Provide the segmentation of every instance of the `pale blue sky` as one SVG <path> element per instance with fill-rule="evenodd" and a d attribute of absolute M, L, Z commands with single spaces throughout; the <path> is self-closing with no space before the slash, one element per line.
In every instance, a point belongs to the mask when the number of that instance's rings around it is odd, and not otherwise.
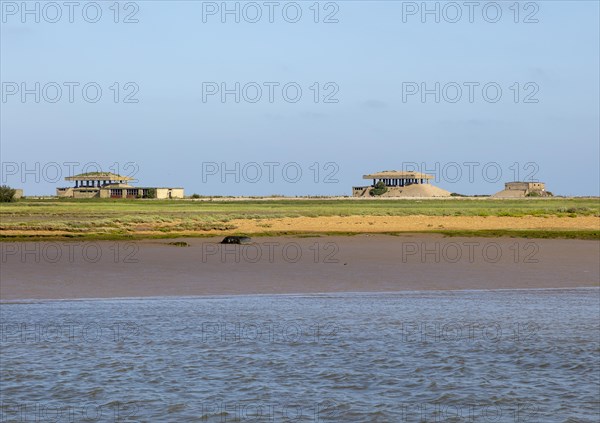
<path fill-rule="evenodd" d="M 558 195 L 599 195 L 599 9 L 597 1 L 537 1 L 536 23 L 521 22 L 533 9 L 520 4 L 519 24 L 514 22 L 514 1 L 501 2 L 502 16 L 497 23 L 486 22 L 479 7 L 471 24 L 466 15 L 457 23 L 435 22 L 432 16 L 423 24 L 419 14 L 402 16 L 411 6 L 410 2 L 376 1 L 337 1 L 337 23 L 313 23 L 313 1 L 298 2 L 304 14 L 297 24 L 285 22 L 278 7 L 273 24 L 264 16 L 258 23 L 221 22 L 220 15 L 202 17 L 203 1 L 137 1 L 136 23 L 114 23 L 110 2 L 100 2 L 104 11 L 99 23 L 86 23 L 78 9 L 71 24 L 65 15 L 58 23 L 21 21 L 21 15 L 2 1 L 0 70 L 5 101 L 1 103 L 1 147 L 4 183 L 25 188 L 26 194 L 52 194 L 60 183 L 7 174 L 6 163 L 25 163 L 30 169 L 53 162 L 100 163 L 103 168 L 135 161 L 140 185 L 183 186 L 188 194 L 257 195 L 351 194 L 351 186 L 362 184 L 362 173 L 401 168 L 403 163 L 416 162 L 448 169 L 449 163 L 479 162 L 472 182 L 466 173 L 454 183 L 444 177 L 436 184 L 453 192 L 491 194 L 501 189 L 504 182 L 513 180 L 515 161 L 524 177 L 528 161 L 537 164 L 536 178 Z M 202 102 L 202 82 L 248 83 L 295 82 L 304 90 L 298 103 L 286 103 L 277 90 L 274 102 L 234 102 L 231 95 L 224 104 L 215 95 Z M 25 83 L 32 88 L 35 83 L 96 82 L 104 91 L 99 103 L 86 103 L 77 89 L 73 104 L 64 97 L 56 103 L 6 94 L 7 83 Z M 403 82 L 435 84 L 478 82 L 473 104 L 466 97 L 455 103 L 435 103 L 431 94 L 423 104 L 418 95 L 402 100 Z M 250 162 L 279 162 L 272 184 L 265 173 L 258 183 L 236 182 L 230 175 L 224 184 L 219 176 L 203 175 L 202 162 L 226 162 L 230 168 Z M 138 84 L 137 103 L 114 103 L 110 87 L 116 82 Z M 310 87 L 315 82 L 337 84 L 337 103 L 314 103 Z M 290 162 L 299 163 L 304 175 L 296 184 L 285 180 L 278 169 Z M 336 183 L 323 183 L 328 168 L 314 182 L 314 164 L 337 163 Z M 487 103 L 481 95 L 481 85 L 495 82 L 504 90 L 498 103 Z M 480 172 L 484 163 L 497 162 L 504 175 L 499 181 L 485 181 Z M 536 103 L 523 103 L 525 83 L 537 84 Z M 320 20 L 335 7 L 322 2 Z M 520 84 L 520 103 L 513 102 L 515 81 Z M 130 11 L 121 9 L 120 20 Z"/>

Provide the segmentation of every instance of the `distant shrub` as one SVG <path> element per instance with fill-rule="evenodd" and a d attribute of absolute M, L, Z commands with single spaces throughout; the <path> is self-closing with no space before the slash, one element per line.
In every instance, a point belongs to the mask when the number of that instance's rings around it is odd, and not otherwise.
<path fill-rule="evenodd" d="M 537 191 L 532 191 L 527 194 L 527 197 L 539 197 L 542 195 Z"/>
<path fill-rule="evenodd" d="M 372 196 L 379 196 L 383 194 L 388 190 L 384 183 L 385 182 L 379 181 L 380 182 L 376 183 L 375 187 L 368 192 Z"/>
<path fill-rule="evenodd" d="M 196 199 L 198 199 L 202 197 L 198 194 L 194 193 L 191 197 L 191 198 Z"/>
<path fill-rule="evenodd" d="M 152 199 L 156 198 L 156 189 L 154 188 L 149 188 L 147 191 L 146 195 L 143 197 L 146 198 Z"/>
<path fill-rule="evenodd" d="M 574 213 L 584 212 L 588 210 L 587 208 L 579 207 L 571 207 L 566 209 L 566 212 L 569 213 L 573 214 Z"/>
<path fill-rule="evenodd" d="M 1 187 L 0 185 L 0 202 L 12 202 L 16 200 L 15 198 L 16 190 L 6 185 L 2 185 Z"/>

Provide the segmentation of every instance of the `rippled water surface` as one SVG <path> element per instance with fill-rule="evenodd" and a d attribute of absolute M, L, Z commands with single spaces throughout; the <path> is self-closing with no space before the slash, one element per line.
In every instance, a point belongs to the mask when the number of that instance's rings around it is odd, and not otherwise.
<path fill-rule="evenodd" d="M 318 422 L 599 422 L 600 370 L 600 291 L 596 289 L 567 290 L 448 292 L 295 296 L 271 296 L 58 302 L 1 305 L 1 371 L 2 421 L 38 421 L 251 422 L 273 421 Z"/>

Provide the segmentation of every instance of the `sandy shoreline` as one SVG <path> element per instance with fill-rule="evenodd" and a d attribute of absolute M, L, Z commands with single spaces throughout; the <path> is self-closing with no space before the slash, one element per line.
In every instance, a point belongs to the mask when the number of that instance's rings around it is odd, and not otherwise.
<path fill-rule="evenodd" d="M 262 219 L 233 219 L 227 222 L 224 227 L 198 230 L 184 230 L 175 228 L 181 222 L 163 223 L 155 228 L 152 224 L 129 225 L 127 234 L 142 239 L 170 236 L 193 237 L 207 237 L 221 235 L 229 235 L 233 233 L 272 235 L 297 233 L 332 234 L 403 233 L 453 231 L 469 231 L 473 232 L 490 230 L 511 231 L 517 230 L 528 231 L 600 231 L 600 219 L 595 216 L 562 217 L 554 216 L 541 217 L 535 216 L 512 217 L 508 216 L 437 216 L 421 215 L 399 216 L 368 216 L 336 216 L 290 217 Z M 110 236 L 94 227 L 85 232 L 31 228 L 22 230 L 2 229 L 1 234 L 8 238 L 28 237 L 55 238 L 78 236 L 91 239 L 95 236 Z"/>
<path fill-rule="evenodd" d="M 415 215 L 413 216 L 325 216 L 272 219 L 266 224 L 246 219 L 240 220 L 232 220 L 231 224 L 237 226 L 239 231 L 248 233 L 269 232 L 278 232 L 288 230 L 300 230 L 310 232 L 334 231 L 363 233 L 370 232 L 410 232 L 445 229 L 454 230 L 483 230 L 506 229 L 538 229 L 542 230 L 579 229 L 600 230 L 600 218 L 593 216 L 580 216 L 572 218 L 546 217 L 539 217 L 529 216 L 525 217 L 473 216 L 437 216 Z"/>
<path fill-rule="evenodd" d="M 334 236 L 301 238 L 287 237 L 265 237 L 248 246 L 223 246 L 219 244 L 220 238 L 184 239 L 188 247 L 168 245 L 175 240 L 116 241 L 0 243 L 2 250 L 2 268 L 0 284 L 0 300 L 114 298 L 266 294 L 289 294 L 347 292 L 380 292 L 434 290 L 567 288 L 600 286 L 600 241 L 544 239 L 538 240 L 505 238 L 491 239 L 454 237 L 450 238 L 434 235 L 391 236 L 366 234 L 349 237 Z"/>

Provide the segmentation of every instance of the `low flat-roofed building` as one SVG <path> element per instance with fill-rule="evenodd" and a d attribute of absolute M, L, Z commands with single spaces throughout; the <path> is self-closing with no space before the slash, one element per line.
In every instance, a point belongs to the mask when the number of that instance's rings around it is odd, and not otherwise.
<path fill-rule="evenodd" d="M 492 197 L 497 198 L 521 198 L 529 196 L 552 196 L 545 189 L 545 183 L 539 182 L 520 182 L 517 181 L 513 182 L 509 182 L 505 183 L 505 189 L 493 195 Z"/>
<path fill-rule="evenodd" d="M 384 192 L 376 196 L 387 197 L 447 197 L 452 194 L 447 191 L 430 184 L 430 180 L 434 178 L 432 175 L 411 171 L 392 171 L 384 171 L 366 175 L 363 175 L 363 179 L 372 180 L 372 184 L 368 186 L 361 186 L 353 187 L 352 193 L 354 197 L 370 197 L 376 195 L 373 190 L 378 186 L 385 186 Z"/>
<path fill-rule="evenodd" d="M 65 181 L 75 181 L 75 187 L 57 188 L 57 196 L 71 198 L 155 198 L 159 199 L 184 198 L 184 188 L 152 187 L 135 187 L 127 183 L 133 180 L 132 178 L 107 172 L 90 172 L 82 174 L 66 177 Z"/>

